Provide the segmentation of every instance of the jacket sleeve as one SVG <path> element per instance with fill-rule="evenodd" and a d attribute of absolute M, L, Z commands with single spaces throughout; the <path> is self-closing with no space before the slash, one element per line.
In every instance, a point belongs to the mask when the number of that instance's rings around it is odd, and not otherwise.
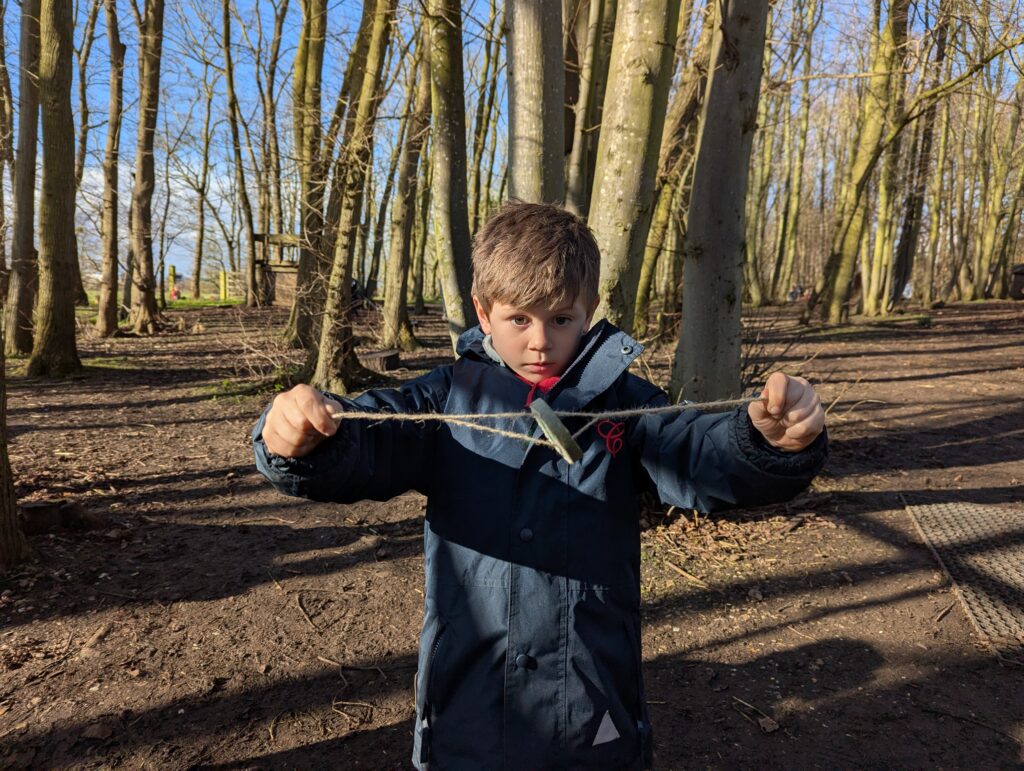
<path fill-rule="evenodd" d="M 824 431 L 804 450 L 792 454 L 773 448 L 752 425 L 744 406 L 730 412 L 709 414 L 693 410 L 641 416 L 633 426 L 631 438 L 641 467 L 640 472 L 646 475 L 663 503 L 708 512 L 735 507 L 755 506 L 787 501 L 808 486 L 823 466 L 827 457 L 828 438 Z M 668 405 L 667 398 L 662 394 L 645 405 L 652 407 Z"/>
<path fill-rule="evenodd" d="M 395 420 L 372 421 L 342 419 L 335 435 L 322 442 L 309 455 L 299 458 L 287 458 L 270 453 L 261 436 L 269 407 L 251 431 L 257 469 L 282 493 L 314 500 L 350 503 L 365 499 L 386 500 L 413 489 L 427 495 L 432 477 L 432 464 L 438 423 Z M 325 394 L 341 403 L 346 411 L 389 413 L 442 413 L 451 383 L 451 366 L 438 368 L 395 389 L 370 390 L 354 399 Z"/>

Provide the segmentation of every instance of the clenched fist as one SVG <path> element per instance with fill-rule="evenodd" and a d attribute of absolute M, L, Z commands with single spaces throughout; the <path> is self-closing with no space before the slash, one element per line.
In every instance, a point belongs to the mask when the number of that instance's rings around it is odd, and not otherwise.
<path fill-rule="evenodd" d="M 748 413 L 754 426 L 772 446 L 785 451 L 799 451 L 810 445 L 823 429 L 825 416 L 818 396 L 811 385 L 804 378 L 787 376 L 779 371 L 769 377 L 761 395 L 763 399 L 750 403 Z"/>
<path fill-rule="evenodd" d="M 274 399 L 262 432 L 262 436 L 267 449 L 278 456 L 295 458 L 307 455 L 321 442 L 337 431 L 338 421 L 330 415 L 342 411 L 342 406 L 336 401 L 326 398 L 318 391 L 307 385 L 301 384 L 279 395 Z"/>

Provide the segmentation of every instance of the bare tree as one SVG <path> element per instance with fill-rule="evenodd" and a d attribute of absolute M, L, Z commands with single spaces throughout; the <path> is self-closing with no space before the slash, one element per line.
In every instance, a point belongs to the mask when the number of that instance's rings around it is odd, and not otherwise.
<path fill-rule="evenodd" d="M 560 203 L 564 198 L 564 138 L 565 70 L 563 64 L 562 29 L 562 3 L 548 0 L 511 0 L 508 4 L 507 55 L 510 193 L 513 198 L 533 202 Z"/>
<path fill-rule="evenodd" d="M 10 171 L 13 187 L 14 177 L 13 136 L 14 108 L 9 74 L 6 61 L 6 20 L 7 2 L 0 2 L 0 302 L 6 298 L 8 273 L 6 240 L 8 225 L 5 188 L 2 181 L 6 169 Z M 4 344 L 0 335 L 0 347 Z"/>
<path fill-rule="evenodd" d="M 434 120 L 431 149 L 434 229 L 434 246 L 439 265 L 444 303 L 453 347 L 459 335 L 471 325 L 474 317 L 471 295 L 472 274 L 468 217 L 466 174 L 466 142 L 461 10 L 459 0 L 428 0 L 430 36 L 432 100 Z"/>
<path fill-rule="evenodd" d="M 343 191 L 340 216 L 336 226 L 336 240 L 314 371 L 311 382 L 320 387 L 339 393 L 346 393 L 360 376 L 360 366 L 354 354 L 354 345 L 350 319 L 351 279 L 355 247 L 357 219 L 362 209 L 362 200 L 370 156 L 370 145 L 381 95 L 381 72 L 391 37 L 396 0 L 376 0 L 369 38 L 365 71 L 361 80 L 361 88 L 354 106 L 351 132 L 346 132 Z"/>
<path fill-rule="evenodd" d="M 13 229 L 11 268 L 5 312 L 5 351 L 9 356 L 30 353 L 33 346 L 32 316 L 38 283 L 38 262 L 34 243 L 36 166 L 39 112 L 38 71 L 39 47 L 39 0 L 23 0 L 21 7 L 19 58 L 18 134 L 14 190 L 15 207 Z"/>
<path fill-rule="evenodd" d="M 232 140 L 232 148 L 239 199 L 242 211 L 247 254 L 246 273 L 246 305 L 252 307 L 262 304 L 263 289 L 258 278 L 254 232 L 254 221 L 251 203 L 246 185 L 245 174 L 241 150 L 239 106 L 234 84 L 234 68 L 231 49 L 231 0 L 222 0 L 222 45 L 226 91 L 228 100 L 228 119 Z"/>
<path fill-rule="evenodd" d="M 601 278 L 597 318 L 604 317 L 619 327 L 632 328 L 639 274 L 652 212 L 655 174 L 672 73 L 679 4 L 674 0 L 625 0 L 619 3 L 605 100 L 592 195 L 590 224 L 602 252 Z"/>
<path fill-rule="evenodd" d="M 43 154 L 39 222 L 40 242 L 39 265 L 39 294 L 37 303 L 35 340 L 27 371 L 31 377 L 60 377 L 77 372 L 81 367 L 75 343 L 75 296 L 73 283 L 66 281 L 78 259 L 75 231 L 74 125 L 71 106 L 71 89 L 73 53 L 72 40 L 73 19 L 69 0 L 42 0 L 40 14 L 39 88 Z"/>
<path fill-rule="evenodd" d="M 21 562 L 27 553 L 28 547 L 18 525 L 18 515 L 8 450 L 8 440 L 6 418 L 6 401 L 5 355 L 0 347 L 0 576 Z"/>
<path fill-rule="evenodd" d="M 322 71 L 327 24 L 327 0 L 302 0 L 302 24 L 293 67 L 293 124 L 301 190 L 300 201 L 301 247 L 296 278 L 296 291 L 285 337 L 293 346 L 307 348 L 313 345 L 313 323 L 315 311 L 314 287 L 323 259 L 323 228 L 324 166 L 321 155 L 321 97 Z"/>
<path fill-rule="evenodd" d="M 403 350 L 411 350 L 419 345 L 414 335 L 408 313 L 407 290 L 417 189 L 419 157 L 430 127 L 430 108 L 431 90 L 429 69 L 430 63 L 426 35 L 421 31 L 421 40 L 418 46 L 416 76 L 410 88 L 415 84 L 415 99 L 403 146 L 396 194 L 392 209 L 390 249 L 387 264 L 382 343 L 385 348 L 397 347 Z"/>
<path fill-rule="evenodd" d="M 721 15 L 715 32 L 689 211 L 687 216 L 683 281 L 683 315 L 670 385 L 670 394 L 700 401 L 736 396 L 740 389 L 740 320 L 745 229 L 745 200 L 750 153 L 757 111 L 769 0 L 722 0 Z"/>
<path fill-rule="evenodd" d="M 103 165 L 104 181 L 102 220 L 102 272 L 96 328 L 100 336 L 111 336 L 117 329 L 118 315 L 117 310 L 118 262 L 119 149 L 123 107 L 123 81 L 126 46 L 121 42 L 117 12 L 116 0 L 104 0 L 110 65 L 108 121 L 105 153 Z"/>
<path fill-rule="evenodd" d="M 131 1 L 139 33 L 139 110 L 132 203 L 131 237 L 134 266 L 131 318 L 133 330 L 139 334 L 156 332 L 158 318 L 152 242 L 152 201 L 155 183 L 154 147 L 160 96 L 160 72 L 162 55 L 164 0 L 145 0 L 144 8 L 140 10 L 136 0 Z"/>

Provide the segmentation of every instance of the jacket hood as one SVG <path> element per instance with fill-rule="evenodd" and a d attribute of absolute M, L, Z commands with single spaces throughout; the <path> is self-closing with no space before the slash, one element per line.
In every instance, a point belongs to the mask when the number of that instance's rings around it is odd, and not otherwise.
<path fill-rule="evenodd" d="M 557 403 L 562 409 L 570 409 L 585 404 L 609 387 L 631 364 L 644 350 L 643 345 L 605 319 L 601 319 L 583 336 L 575 358 L 562 374 L 559 382 L 549 395 L 548 400 L 553 406 Z M 484 334 L 478 325 L 465 331 L 457 341 L 456 352 L 458 356 L 480 361 L 495 366 L 499 366 L 488 354 L 484 347 Z"/>

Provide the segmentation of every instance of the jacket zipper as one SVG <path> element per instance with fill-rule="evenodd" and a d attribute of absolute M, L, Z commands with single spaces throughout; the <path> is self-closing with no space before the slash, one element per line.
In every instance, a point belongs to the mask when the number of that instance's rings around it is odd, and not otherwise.
<path fill-rule="evenodd" d="M 436 635 L 431 646 L 427 662 L 426 674 L 424 685 L 424 705 L 421 719 L 420 762 L 425 765 L 429 763 L 431 735 L 432 684 L 434 675 L 434 668 L 436 657 L 446 630 L 446 626 L 442 625 Z"/>

